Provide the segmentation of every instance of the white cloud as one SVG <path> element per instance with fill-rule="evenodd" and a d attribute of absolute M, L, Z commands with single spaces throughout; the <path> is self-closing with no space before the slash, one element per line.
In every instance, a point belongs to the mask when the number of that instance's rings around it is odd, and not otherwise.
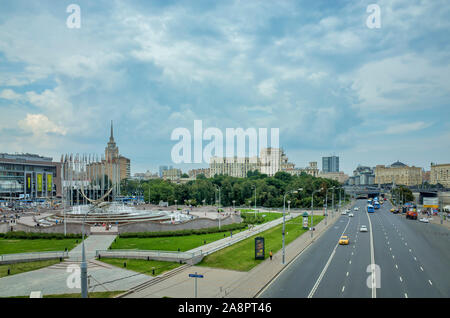
<path fill-rule="evenodd" d="M 353 74 L 349 76 L 353 81 L 352 89 L 359 95 L 359 103 L 355 105 L 367 111 L 371 111 L 376 112 L 386 110 L 395 113 L 401 111 L 430 108 L 435 104 L 431 101 L 450 95 L 450 65 L 435 65 L 423 57 L 412 54 L 406 54 L 406 55 L 391 57 L 376 61 L 370 62 L 362 66 Z"/>
<path fill-rule="evenodd" d="M 18 100 L 22 98 L 22 96 L 11 89 L 3 89 L 0 94 L 0 98 L 6 99 L 9 100 Z"/>
<path fill-rule="evenodd" d="M 427 123 L 420 121 L 419 122 L 403 123 L 395 124 L 391 124 L 385 131 L 386 134 L 406 134 L 411 132 L 416 131 L 429 127 L 432 123 Z"/>
<path fill-rule="evenodd" d="M 19 121 L 19 125 L 22 129 L 32 131 L 35 136 L 40 136 L 44 135 L 48 133 L 53 133 L 62 135 L 66 135 L 67 131 L 65 127 L 57 125 L 48 119 L 45 115 L 41 114 L 27 114 L 25 119 Z"/>
<path fill-rule="evenodd" d="M 258 90 L 260 93 L 262 95 L 266 97 L 273 97 L 277 92 L 276 83 L 274 79 L 269 79 L 262 81 L 258 86 Z"/>

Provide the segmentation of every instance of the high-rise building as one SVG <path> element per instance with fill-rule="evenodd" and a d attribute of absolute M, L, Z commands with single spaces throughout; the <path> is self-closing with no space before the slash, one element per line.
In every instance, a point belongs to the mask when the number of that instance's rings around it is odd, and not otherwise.
<path fill-rule="evenodd" d="M 168 170 L 173 169 L 173 166 L 161 165 L 159 167 L 159 175 L 161 179 L 163 176 L 163 172 Z"/>
<path fill-rule="evenodd" d="M 324 173 L 335 172 L 339 172 L 339 157 L 337 156 L 331 156 L 327 157 L 322 157 L 322 172 Z"/>
<path fill-rule="evenodd" d="M 430 179 L 430 183 L 433 184 L 438 184 L 438 183 L 446 187 L 450 187 L 450 164 L 436 164 L 432 163 L 431 166 Z"/>
<path fill-rule="evenodd" d="M 210 176 L 212 177 L 216 175 L 228 175 L 236 177 L 247 177 L 247 173 L 250 171 L 258 171 L 263 174 L 267 174 L 269 176 L 273 176 L 279 171 L 285 171 L 292 174 L 294 173 L 294 164 L 289 162 L 282 148 L 262 148 L 259 157 L 211 157 L 210 164 Z"/>
<path fill-rule="evenodd" d="M 422 168 L 412 166 L 410 167 L 398 161 L 387 167 L 383 165 L 377 165 L 375 169 L 375 184 L 389 184 L 394 183 L 400 185 L 411 186 L 418 185 L 422 184 Z"/>
<path fill-rule="evenodd" d="M 118 174 L 119 180 L 127 179 L 131 177 L 131 170 L 130 168 L 131 164 L 131 160 L 119 154 L 119 149 L 116 144 L 114 139 L 113 128 L 113 123 L 111 120 L 110 135 L 109 142 L 107 143 L 107 147 L 105 147 L 105 155 L 101 162 L 93 163 L 88 165 L 89 172 L 92 177 L 97 177 L 103 172 L 108 176 L 109 180 L 113 180 L 115 174 Z M 105 165 L 107 163 L 105 171 L 103 171 L 100 169 L 96 169 L 96 166 Z M 112 166 L 116 166 L 118 171 L 116 172 L 114 167 Z"/>
<path fill-rule="evenodd" d="M 163 171 L 163 178 L 164 180 L 175 181 L 179 181 L 182 175 L 182 173 L 181 169 L 172 168 Z"/>
<path fill-rule="evenodd" d="M 349 185 L 373 185 L 375 180 L 375 178 L 374 169 L 370 167 L 358 165 L 358 166 L 353 172 L 353 176 L 349 177 L 348 182 Z"/>

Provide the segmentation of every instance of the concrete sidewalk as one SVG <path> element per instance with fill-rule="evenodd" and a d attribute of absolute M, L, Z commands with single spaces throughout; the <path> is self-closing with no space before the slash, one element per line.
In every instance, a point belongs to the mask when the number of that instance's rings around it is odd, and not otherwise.
<path fill-rule="evenodd" d="M 91 235 L 86 238 L 84 243 L 85 245 L 85 251 L 87 260 L 95 258 L 97 250 L 107 250 L 111 244 L 112 244 L 116 237 L 116 235 Z M 69 252 L 69 259 L 74 260 L 81 261 L 82 253 L 82 243 L 81 243 Z"/>
<path fill-rule="evenodd" d="M 309 232 L 304 234 L 286 246 L 286 265 L 281 265 L 282 254 L 281 250 L 275 254 L 272 261 L 269 258 L 248 272 L 243 272 L 214 268 L 195 266 L 190 267 L 168 279 L 137 292 L 126 295 L 127 298 L 156 298 L 163 297 L 190 298 L 194 297 L 194 279 L 187 276 L 196 272 L 205 276 L 198 280 L 198 297 L 205 298 L 220 298 L 224 297 L 241 298 L 249 298 L 254 297 L 296 257 L 300 253 L 311 244 L 325 231 L 336 222 L 341 213 L 330 213 L 326 221 L 322 220 L 316 227 L 312 239 Z M 351 205 L 347 205 L 344 209 Z"/>

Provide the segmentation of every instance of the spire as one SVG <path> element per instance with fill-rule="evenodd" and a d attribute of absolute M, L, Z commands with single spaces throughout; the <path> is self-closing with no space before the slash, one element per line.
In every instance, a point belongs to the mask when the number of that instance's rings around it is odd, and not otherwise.
<path fill-rule="evenodd" d="M 113 131 L 113 122 L 111 119 L 111 129 L 110 138 L 110 142 L 114 142 Z"/>

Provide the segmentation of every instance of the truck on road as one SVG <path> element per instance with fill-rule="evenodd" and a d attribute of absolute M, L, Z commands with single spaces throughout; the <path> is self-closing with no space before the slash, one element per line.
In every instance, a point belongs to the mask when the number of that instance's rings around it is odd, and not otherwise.
<path fill-rule="evenodd" d="M 411 205 L 406 207 L 406 218 L 408 219 L 412 219 L 417 220 L 418 215 L 417 210 L 415 205 Z"/>

